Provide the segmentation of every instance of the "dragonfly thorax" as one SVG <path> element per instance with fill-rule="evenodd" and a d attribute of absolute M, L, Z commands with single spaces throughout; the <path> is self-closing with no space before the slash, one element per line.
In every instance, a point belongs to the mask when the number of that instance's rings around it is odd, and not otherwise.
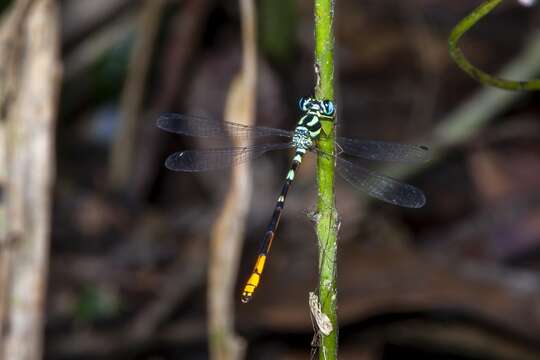
<path fill-rule="evenodd" d="M 313 140 L 314 138 L 310 135 L 310 131 L 306 127 L 299 125 L 295 128 L 294 134 L 292 138 L 292 142 L 295 148 L 304 150 L 308 150 L 312 148 L 314 144 L 313 145 Z"/>
<path fill-rule="evenodd" d="M 308 135 L 312 140 L 316 140 L 319 136 L 321 131 L 321 125 L 320 118 L 318 114 L 314 114 L 310 112 L 308 112 L 302 116 L 299 121 L 297 125 L 297 129 L 300 128 L 304 128 L 308 131 Z"/>

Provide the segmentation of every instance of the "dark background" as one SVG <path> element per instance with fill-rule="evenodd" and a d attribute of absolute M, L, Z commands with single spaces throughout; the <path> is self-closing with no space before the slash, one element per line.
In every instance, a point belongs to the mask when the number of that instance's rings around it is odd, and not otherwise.
<path fill-rule="evenodd" d="M 424 208 L 412 211 L 368 200 L 341 180 L 337 182 L 337 206 L 342 222 L 339 241 L 338 286 L 341 359 L 528 359 L 540 358 L 540 196 L 539 95 L 522 93 L 495 109 L 478 98 L 493 93 L 466 76 L 449 58 L 446 40 L 453 26 L 479 2 L 406 0 L 340 0 L 336 2 L 336 84 L 340 134 L 351 137 L 428 144 L 437 155 L 423 170 L 410 169 L 406 181 L 425 190 L 428 201 Z M 241 32 L 237 1 L 169 1 L 160 17 L 157 36 L 150 49 L 150 61 L 129 168 L 131 181 L 118 189 L 109 184 L 110 156 L 123 109 L 121 104 L 142 1 L 128 0 L 66 0 L 62 2 L 64 79 L 57 130 L 57 176 L 55 188 L 46 330 L 46 356 L 50 359 L 207 359 L 206 274 L 209 233 L 228 188 L 228 171 L 201 174 L 173 173 L 163 167 L 167 154 L 200 145 L 199 141 L 158 131 L 154 124 L 158 113 L 172 111 L 222 118 L 224 102 L 232 79 L 241 66 Z M 308 359 L 313 332 L 306 296 L 317 284 L 317 250 L 314 230 L 306 214 L 315 207 L 315 158 L 310 156 L 303 164 L 289 198 L 262 284 L 251 304 L 237 306 L 237 332 L 248 341 L 248 359 Z M 258 0 L 259 63 L 256 124 L 291 129 L 297 120 L 296 100 L 313 92 L 313 1 Z M 493 73 L 520 57 L 534 41 L 538 44 L 538 7 L 525 8 L 509 0 L 465 36 L 462 47 L 473 63 Z M 236 296 L 250 268 L 288 166 L 288 153 L 275 153 L 254 162 L 254 185 Z M 468 115 L 486 119 L 477 127 L 462 126 Z M 463 134 L 447 145 L 444 140 L 456 128 Z M 395 174 L 395 168 L 383 167 L 382 172 Z"/>

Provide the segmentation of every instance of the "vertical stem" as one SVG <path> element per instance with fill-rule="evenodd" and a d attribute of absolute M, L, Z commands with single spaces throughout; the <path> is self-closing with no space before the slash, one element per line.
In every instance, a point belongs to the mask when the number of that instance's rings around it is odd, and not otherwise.
<path fill-rule="evenodd" d="M 165 0 L 147 0 L 141 7 L 138 23 L 138 33 L 131 54 L 127 78 L 123 90 L 121 104 L 122 113 L 119 130 L 112 145 L 109 169 L 109 182 L 113 190 L 127 189 L 132 181 L 134 160 L 136 143 L 137 128 L 140 123 L 140 113 L 144 105 L 145 85 L 153 54 L 152 50 L 158 33 L 162 11 L 166 4 Z"/>
<path fill-rule="evenodd" d="M 327 336 L 321 334 L 321 340 L 320 359 L 328 360 L 337 358 L 337 318 L 336 311 L 337 297 L 336 284 L 337 220 L 338 216 L 335 207 L 334 180 L 334 159 L 319 155 L 317 163 L 318 199 L 317 205 L 318 209 L 318 220 L 316 229 L 319 245 L 319 270 L 320 274 L 319 291 L 322 312 L 326 314 L 332 322 L 333 331 Z M 334 100 L 334 60 L 333 55 L 334 45 L 333 26 L 334 0 L 315 0 L 315 66 L 317 77 L 317 82 L 315 93 L 316 99 L 323 99 Z M 334 122 L 323 121 L 323 130 L 318 146 L 324 153 L 334 154 Z"/>
<path fill-rule="evenodd" d="M 251 169 L 249 164 L 242 164 L 233 168 L 231 176 L 231 186 L 226 198 L 224 206 L 212 230 L 208 278 L 208 322 L 210 359 L 215 360 L 229 360 L 244 359 L 246 345 L 244 340 L 234 333 L 234 304 L 241 297 L 234 293 L 239 261 L 252 192 Z M 242 23 L 243 62 L 241 72 L 236 76 L 231 85 L 227 97 L 225 113 L 225 121 L 234 121 L 248 126 L 253 124 L 256 100 L 257 53 L 256 36 L 256 10 L 254 0 L 239 0 Z M 234 146 L 246 146 L 250 144 L 244 139 L 233 139 Z"/>
<path fill-rule="evenodd" d="M 54 179 L 54 132 L 57 109 L 58 92 L 60 85 L 60 23 L 59 2 L 54 0 L 13 1 L 13 7 L 0 27 L 0 44 L 5 51 L 0 58 L 0 68 L 10 70 L 0 72 L 3 86 L 1 103 L 2 129 L 5 134 L 5 142 L 0 145 L 0 163 L 3 167 L 2 198 L 0 204 L 0 325 L 2 329 L 0 336 L 0 359 L 34 360 L 43 358 L 43 333 L 45 318 L 44 308 L 49 252 L 49 243 L 51 216 L 51 191 Z"/>

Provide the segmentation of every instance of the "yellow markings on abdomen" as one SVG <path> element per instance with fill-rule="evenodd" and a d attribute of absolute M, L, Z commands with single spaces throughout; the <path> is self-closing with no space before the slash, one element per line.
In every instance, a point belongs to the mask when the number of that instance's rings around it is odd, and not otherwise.
<path fill-rule="evenodd" d="M 266 260 L 266 255 L 260 254 L 258 257 L 252 273 L 249 278 L 244 287 L 241 297 L 241 302 L 246 303 L 250 301 L 256 288 L 258 287 L 260 280 L 262 272 L 263 272 Z"/>
<path fill-rule="evenodd" d="M 266 260 L 266 255 L 261 254 L 258 258 L 255 266 L 254 271 L 255 272 L 261 275 L 264 268 Z"/>

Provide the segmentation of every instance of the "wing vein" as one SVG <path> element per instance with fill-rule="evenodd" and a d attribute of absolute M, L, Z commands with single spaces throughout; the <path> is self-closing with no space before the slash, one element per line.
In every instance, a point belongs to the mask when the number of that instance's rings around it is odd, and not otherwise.
<path fill-rule="evenodd" d="M 259 157 L 268 151 L 277 150 L 290 149 L 293 145 L 289 143 L 275 143 L 273 144 L 260 144 L 243 147 L 235 147 L 220 149 L 198 150 L 189 150 L 177 152 L 169 156 L 164 164 L 171 170 L 192 172 L 222 169 L 248 161 Z"/>
<path fill-rule="evenodd" d="M 236 137 L 234 138 L 251 139 L 261 137 L 273 136 L 286 137 L 291 138 L 292 132 L 285 130 L 267 127 L 247 126 L 231 122 L 218 122 L 207 118 L 173 113 L 161 114 L 157 121 L 157 126 L 161 129 L 170 132 L 189 136 L 223 138 Z"/>
<path fill-rule="evenodd" d="M 398 143 L 379 141 L 355 139 L 342 137 L 337 137 L 336 142 L 340 149 L 345 153 L 354 156 L 369 160 L 384 161 L 409 162 L 421 162 L 428 161 L 430 157 L 429 149 L 425 146 L 419 145 L 402 144 Z"/>

